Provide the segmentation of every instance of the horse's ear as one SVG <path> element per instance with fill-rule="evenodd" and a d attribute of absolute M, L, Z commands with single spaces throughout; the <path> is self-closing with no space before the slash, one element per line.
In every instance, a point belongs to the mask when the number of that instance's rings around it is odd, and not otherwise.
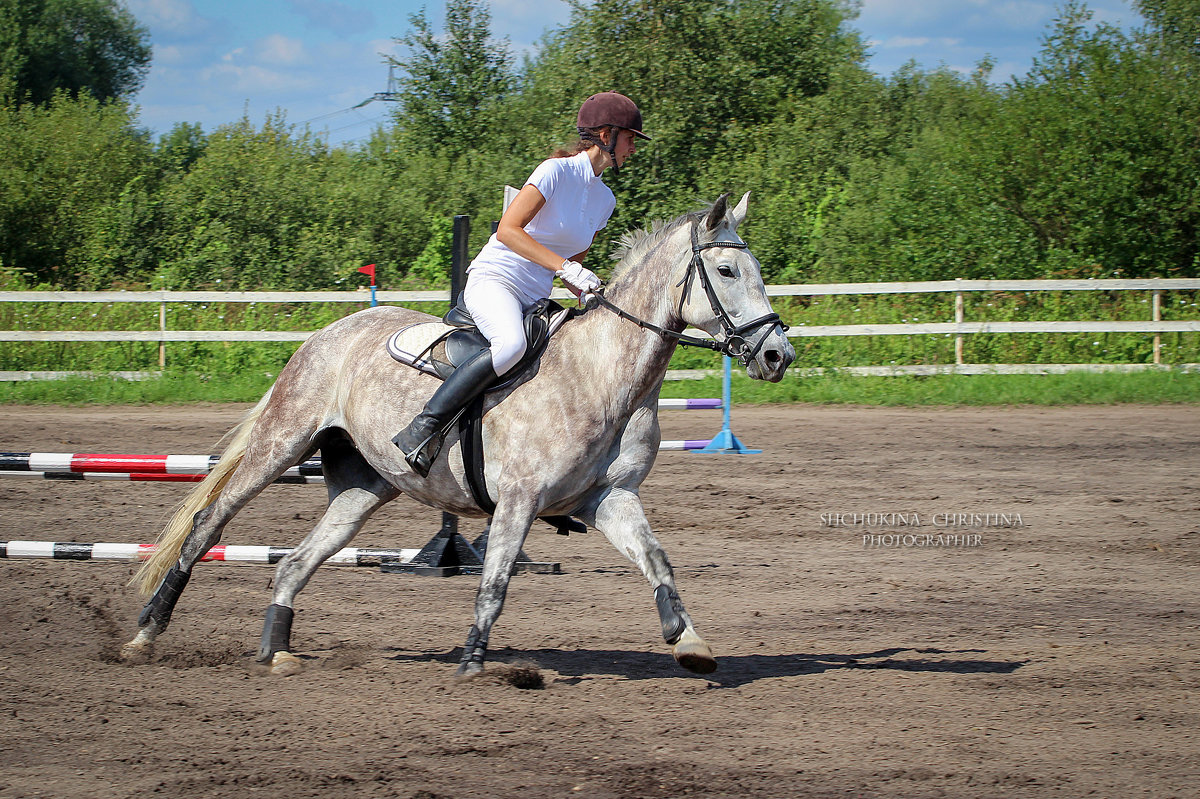
<path fill-rule="evenodd" d="M 744 220 L 746 216 L 748 207 L 748 203 L 750 192 L 746 192 L 743 196 L 738 204 L 733 210 L 730 215 L 731 223 L 731 228 L 736 229 Z"/>
<path fill-rule="evenodd" d="M 724 222 L 727 212 L 727 202 L 728 194 L 722 194 L 713 205 L 706 218 L 705 226 L 708 231 L 713 231 Z"/>

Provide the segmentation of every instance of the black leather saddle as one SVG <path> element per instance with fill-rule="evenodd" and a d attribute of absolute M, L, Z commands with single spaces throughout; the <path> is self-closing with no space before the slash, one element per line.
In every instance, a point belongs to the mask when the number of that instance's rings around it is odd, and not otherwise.
<path fill-rule="evenodd" d="M 443 318 L 443 323 L 456 328 L 444 335 L 442 342 L 444 349 L 444 359 L 436 358 L 431 361 L 443 380 L 459 365 L 490 346 L 486 338 L 478 329 L 467 308 L 460 303 L 452 307 Z M 526 353 L 518 363 L 488 386 L 487 391 L 494 391 L 506 387 L 522 374 L 527 366 L 540 356 L 549 340 L 552 323 L 559 314 L 570 313 L 558 303 L 549 299 L 542 299 L 526 312 L 523 321 L 526 339 Z"/>

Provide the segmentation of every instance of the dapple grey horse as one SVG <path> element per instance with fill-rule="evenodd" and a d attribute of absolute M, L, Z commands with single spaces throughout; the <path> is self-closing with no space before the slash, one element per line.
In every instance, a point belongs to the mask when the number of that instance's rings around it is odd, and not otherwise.
<path fill-rule="evenodd" d="M 475 613 L 457 674 L 481 672 L 490 632 L 501 611 L 515 561 L 533 521 L 539 516 L 570 515 L 601 531 L 615 547 L 639 567 L 652 586 L 665 637 L 682 667 L 705 674 L 717 665 L 679 598 L 668 559 L 652 532 L 639 497 L 640 486 L 654 462 L 661 439 L 656 408 L 667 365 L 688 324 L 710 333 L 709 343 L 741 359 L 750 377 L 778 383 L 795 356 L 778 316 L 771 311 L 758 264 L 736 231 L 746 214 L 749 194 L 731 209 L 723 195 L 707 210 L 625 236 L 619 262 L 599 304 L 565 323 L 524 377 L 486 399 L 483 431 L 486 489 L 495 505 Z M 314 334 L 300 346 L 265 397 L 234 430 L 217 466 L 189 495 L 159 537 L 158 548 L 132 582 L 152 597 L 139 617 L 139 633 L 121 649 L 124 659 L 141 663 L 151 656 L 155 638 L 163 631 L 197 561 L 218 542 L 225 524 L 247 503 L 291 467 L 320 449 L 329 507 L 313 530 L 278 565 L 258 659 L 279 675 L 299 671 L 301 662 L 289 649 L 294 600 L 322 562 L 347 545 L 374 511 L 402 494 L 462 517 L 485 516 L 468 491 L 458 435 L 452 431 L 426 480 L 414 474 L 390 439 L 396 427 L 418 414 L 438 379 L 395 363 L 385 351 L 385 340 L 397 329 L 433 318 L 401 307 L 376 307 L 352 314 Z"/>

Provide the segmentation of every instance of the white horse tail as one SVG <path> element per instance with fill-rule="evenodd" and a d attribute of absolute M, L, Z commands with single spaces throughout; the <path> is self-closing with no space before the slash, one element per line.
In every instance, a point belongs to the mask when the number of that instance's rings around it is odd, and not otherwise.
<path fill-rule="evenodd" d="M 183 546 L 192 529 L 195 515 L 213 503 L 223 490 L 245 454 L 253 426 L 265 408 L 273 392 L 273 386 L 257 404 L 226 436 L 228 442 L 218 462 L 209 473 L 182 501 L 158 537 L 155 545 L 156 549 L 129 581 L 129 585 L 135 587 L 143 596 L 152 594 L 178 559 Z"/>

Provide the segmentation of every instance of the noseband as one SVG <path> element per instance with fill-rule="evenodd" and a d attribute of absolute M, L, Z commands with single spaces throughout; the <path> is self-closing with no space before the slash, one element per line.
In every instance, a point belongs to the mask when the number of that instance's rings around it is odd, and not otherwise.
<path fill-rule="evenodd" d="M 602 289 L 592 295 L 598 304 L 645 329 L 651 330 L 663 337 L 677 339 L 680 345 L 706 348 L 737 359 L 745 366 L 757 355 L 770 331 L 764 331 L 753 347 L 746 337 L 763 326 L 778 327 L 785 333 L 788 329 L 777 313 L 770 313 L 742 325 L 735 325 L 714 289 L 702 256 L 703 251 L 714 248 L 749 249 L 745 242 L 727 241 L 699 242 L 697 233 L 700 222 L 698 217 L 691 231 L 692 258 L 683 277 L 677 286 L 683 286 L 676 313 L 681 317 L 693 276 L 697 276 L 708 299 L 711 309 L 721 325 L 723 337 L 721 341 L 702 339 L 669 330 L 631 315 L 613 304 L 603 296 Z"/>

